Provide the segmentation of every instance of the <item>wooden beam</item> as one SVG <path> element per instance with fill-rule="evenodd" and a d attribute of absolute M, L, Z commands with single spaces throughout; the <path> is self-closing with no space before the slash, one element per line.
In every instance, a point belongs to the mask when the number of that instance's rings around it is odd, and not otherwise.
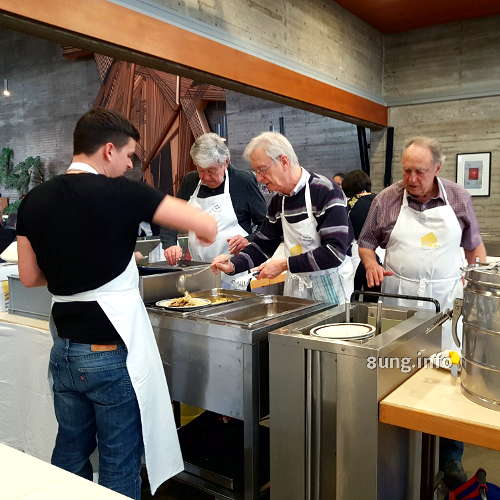
<path fill-rule="evenodd" d="M 181 107 L 180 105 L 177 105 L 172 114 L 170 118 L 166 124 L 164 128 L 165 133 L 160 138 L 157 143 L 153 148 L 149 156 L 144 163 L 144 169 L 149 168 L 151 162 L 159 152 L 164 145 L 169 134 L 172 126 L 179 114 Z"/>
<path fill-rule="evenodd" d="M 93 57 L 93 53 L 90 51 L 70 46 L 66 45 L 62 46 L 63 52 L 63 57 L 67 59 L 73 60 L 90 59 Z"/>
<path fill-rule="evenodd" d="M 3 12 L 84 36 L 130 50 L 136 53 L 145 54 L 211 75 L 217 75 L 228 81 L 251 86 L 255 89 L 279 96 L 305 109 L 300 103 L 304 103 L 339 117 L 377 126 L 387 126 L 387 108 L 380 104 L 311 78 L 156 19 L 104 0 L 45 0 L 41 2 L 37 0 L 2 0 L 0 4 Z"/>
<path fill-rule="evenodd" d="M 135 71 L 136 66 L 135 63 L 131 63 L 128 67 L 129 73 L 129 77 L 127 87 L 127 93 L 126 114 L 126 118 L 130 120 L 132 104 L 132 100 L 134 87 Z"/>

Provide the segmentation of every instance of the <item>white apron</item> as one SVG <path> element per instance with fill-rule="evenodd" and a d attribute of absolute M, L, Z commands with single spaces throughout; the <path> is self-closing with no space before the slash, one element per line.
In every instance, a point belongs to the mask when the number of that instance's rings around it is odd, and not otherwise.
<path fill-rule="evenodd" d="M 163 249 L 161 243 L 160 243 L 150 251 L 147 257 L 149 263 L 157 262 L 161 262 L 166 260 Z M 138 235 L 140 236 L 142 230 L 148 238 L 153 235 L 150 223 L 142 221 L 139 225 Z"/>
<path fill-rule="evenodd" d="M 146 464 L 152 494 L 165 481 L 183 470 L 184 468 L 170 397 L 162 362 L 148 315 L 139 291 L 139 275 L 133 254 L 130 261 L 124 272 L 106 284 L 96 289 L 68 296 L 53 296 L 53 302 L 97 301 L 127 347 L 127 369 L 137 398 L 140 411 Z M 81 163 L 73 163 L 69 169 L 97 173 L 92 167 Z M 52 335 L 56 333 L 51 329 Z"/>
<path fill-rule="evenodd" d="M 228 253 L 228 246 L 227 239 L 237 235 L 247 236 L 248 234 L 239 224 L 232 202 L 229 190 L 229 174 L 226 170 L 224 185 L 224 191 L 222 194 L 204 198 L 199 198 L 198 194 L 201 184 L 200 180 L 188 203 L 196 207 L 213 216 L 217 220 L 218 232 L 217 237 L 214 243 L 208 246 L 202 246 L 196 237 L 194 233 L 189 233 L 188 242 L 189 251 L 193 260 L 203 262 L 211 262 L 213 258 L 221 254 Z M 241 288 L 246 289 L 246 285 L 243 287 L 242 283 L 246 281 L 247 285 L 249 280 L 242 279 L 251 276 L 246 272 L 233 275 L 221 274 L 221 287 L 230 289 Z"/>
<path fill-rule="evenodd" d="M 346 297 L 346 301 L 350 301 L 350 298 L 354 290 L 354 280 L 356 272 L 358 266 L 360 261 L 357 242 L 353 240 L 351 247 L 351 256 L 346 255 L 344 261 L 338 268 L 339 275 L 341 280 L 343 289 Z"/>
<path fill-rule="evenodd" d="M 385 267 L 394 272 L 394 276 L 385 276 L 382 286 L 382 292 L 430 297 L 438 300 L 442 311 L 453 306 L 454 299 L 463 296 L 461 267 L 464 261 L 461 246 L 462 230 L 453 208 L 449 205 L 447 196 L 442 183 L 438 177 L 439 188 L 444 197 L 445 205 L 420 212 L 408 206 L 407 193 L 405 189 L 400 212 L 386 248 Z M 432 303 L 420 301 L 384 299 L 384 302 L 409 307 L 433 308 Z M 448 322 L 443 325 L 442 349 L 458 349 L 451 336 L 451 326 Z M 461 328 L 459 328 L 459 336 L 461 339 Z"/>
<path fill-rule="evenodd" d="M 284 287 L 284 295 L 315 300 L 335 304 L 345 304 L 346 297 L 343 288 L 338 268 L 332 268 L 306 273 L 292 273 L 288 271 Z M 305 200 L 308 217 L 301 221 L 294 223 L 289 223 L 284 216 L 284 196 L 282 203 L 282 223 L 285 253 L 287 257 L 298 255 L 319 248 L 321 240 L 317 230 L 317 222 L 313 215 L 309 184 L 310 173 L 307 173 L 305 188 Z"/>

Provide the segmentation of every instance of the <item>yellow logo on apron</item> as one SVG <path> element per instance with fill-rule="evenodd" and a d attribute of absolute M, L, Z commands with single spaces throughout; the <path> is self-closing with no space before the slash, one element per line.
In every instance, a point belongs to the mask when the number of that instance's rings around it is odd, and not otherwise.
<path fill-rule="evenodd" d="M 434 232 L 430 232 L 421 237 L 420 241 L 420 245 L 423 247 L 436 248 L 440 246 L 437 238 Z"/>
<path fill-rule="evenodd" d="M 290 251 L 290 255 L 292 256 L 296 256 L 302 254 L 303 252 L 302 246 L 298 244 L 291 247 Z"/>

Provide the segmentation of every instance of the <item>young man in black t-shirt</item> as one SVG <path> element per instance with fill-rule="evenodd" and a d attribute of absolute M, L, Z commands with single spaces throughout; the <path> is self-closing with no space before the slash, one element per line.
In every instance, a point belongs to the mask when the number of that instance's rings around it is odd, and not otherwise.
<path fill-rule="evenodd" d="M 83 115 L 75 127 L 73 162 L 67 172 L 33 189 L 19 207 L 17 228 L 20 279 L 26 287 L 47 285 L 54 298 L 51 327 L 54 340 L 50 361 L 53 382 L 55 411 L 59 426 L 51 463 L 91 480 L 93 472 L 88 458 L 99 443 L 99 483 L 132 498 L 140 498 L 140 472 L 143 438 L 146 445 L 146 465 L 155 471 L 150 480 L 153 489 L 183 466 L 174 427 L 171 443 L 173 458 L 147 439 L 161 440 L 162 436 L 154 435 L 158 429 L 166 430 L 163 420 L 169 418 L 170 405 L 162 365 L 149 321 L 137 288 L 137 269 L 132 258 L 139 222 L 144 221 L 194 232 L 205 245 L 214 241 L 217 232 L 215 219 L 182 201 L 168 196 L 144 184 L 127 180 L 122 175 L 132 167 L 132 160 L 139 134 L 132 124 L 112 111 L 97 109 Z"/>

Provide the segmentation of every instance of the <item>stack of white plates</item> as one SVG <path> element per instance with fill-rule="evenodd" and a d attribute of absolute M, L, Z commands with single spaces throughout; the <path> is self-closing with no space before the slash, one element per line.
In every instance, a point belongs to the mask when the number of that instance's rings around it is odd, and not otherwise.
<path fill-rule="evenodd" d="M 342 340 L 358 340 L 367 338 L 373 336 L 376 328 L 368 324 L 360 323 L 335 323 L 333 324 L 329 324 L 321 325 L 311 329 L 310 334 L 314 336 L 331 339 Z"/>

